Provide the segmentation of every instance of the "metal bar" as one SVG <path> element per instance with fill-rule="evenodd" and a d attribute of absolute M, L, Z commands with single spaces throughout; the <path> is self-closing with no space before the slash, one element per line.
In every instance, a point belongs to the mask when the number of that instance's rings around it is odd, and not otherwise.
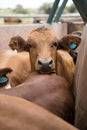
<path fill-rule="evenodd" d="M 61 16 L 66 5 L 68 0 L 64 0 L 61 5 L 58 11 L 54 20 L 54 22 L 58 22 Z"/>
<path fill-rule="evenodd" d="M 55 0 L 52 8 L 50 14 L 48 18 L 47 23 L 51 24 L 56 11 L 60 0 Z"/>
<path fill-rule="evenodd" d="M 87 0 L 73 0 L 74 3 L 80 14 L 82 18 L 85 23 L 87 22 Z"/>

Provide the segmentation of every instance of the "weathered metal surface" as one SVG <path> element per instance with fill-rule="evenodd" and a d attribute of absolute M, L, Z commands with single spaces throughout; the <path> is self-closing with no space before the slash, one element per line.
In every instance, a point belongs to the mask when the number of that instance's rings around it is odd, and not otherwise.
<path fill-rule="evenodd" d="M 77 59 L 76 67 L 74 84 L 75 102 L 76 100 L 75 105 L 76 103 L 75 110 L 75 126 L 79 128 L 81 130 L 87 130 L 87 27 L 84 27 L 82 37 L 82 41 L 80 45 L 79 52 Z"/>

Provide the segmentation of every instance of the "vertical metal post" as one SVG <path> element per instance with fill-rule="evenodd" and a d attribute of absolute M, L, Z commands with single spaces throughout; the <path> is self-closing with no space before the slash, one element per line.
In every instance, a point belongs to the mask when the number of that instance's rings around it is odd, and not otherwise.
<path fill-rule="evenodd" d="M 58 22 L 61 16 L 61 14 L 62 14 L 64 9 L 66 5 L 68 0 L 64 0 L 61 5 L 58 11 L 54 20 L 54 22 Z"/>
<path fill-rule="evenodd" d="M 52 8 L 50 14 L 48 18 L 47 23 L 51 24 L 56 11 L 60 0 L 55 0 Z"/>
<path fill-rule="evenodd" d="M 80 14 L 85 23 L 87 22 L 87 0 L 73 0 L 74 3 Z"/>

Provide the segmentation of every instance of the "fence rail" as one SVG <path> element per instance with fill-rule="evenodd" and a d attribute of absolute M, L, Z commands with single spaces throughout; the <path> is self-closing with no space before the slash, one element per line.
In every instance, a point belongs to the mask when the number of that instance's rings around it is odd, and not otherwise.
<path fill-rule="evenodd" d="M 39 18 L 37 17 L 44 18 L 48 18 L 49 15 L 45 14 L 38 15 L 34 15 L 22 14 L 17 14 L 15 15 L 11 14 L 9 15 L 0 15 L 0 18 L 7 18 L 5 17 L 14 18 Z M 71 18 L 75 18 L 80 17 L 79 13 L 70 13 L 68 14 L 63 14 L 62 13 L 61 18 L 65 17 L 66 18 L 70 17 Z"/>

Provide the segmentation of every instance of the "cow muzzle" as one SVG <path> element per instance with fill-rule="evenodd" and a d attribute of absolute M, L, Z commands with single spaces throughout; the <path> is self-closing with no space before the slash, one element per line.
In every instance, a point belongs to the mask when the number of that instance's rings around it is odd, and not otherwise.
<path fill-rule="evenodd" d="M 39 73 L 44 74 L 48 74 L 55 73 L 55 64 L 53 60 L 52 59 L 48 60 L 44 60 L 38 59 L 36 63 L 36 69 Z"/>

